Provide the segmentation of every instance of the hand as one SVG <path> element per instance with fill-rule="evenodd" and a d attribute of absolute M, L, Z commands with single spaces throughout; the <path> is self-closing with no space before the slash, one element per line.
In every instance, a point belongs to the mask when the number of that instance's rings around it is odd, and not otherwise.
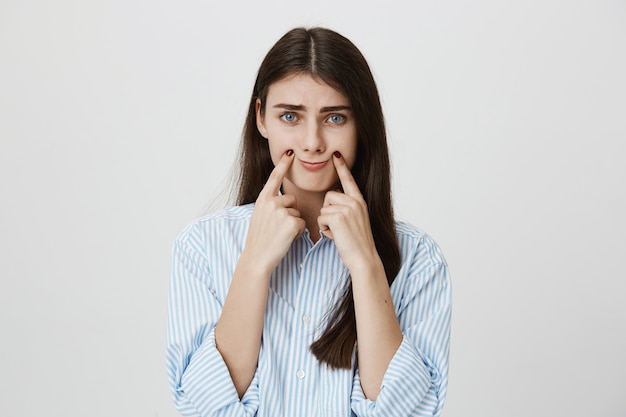
<path fill-rule="evenodd" d="M 341 258 L 345 265 L 352 271 L 357 268 L 379 260 L 373 237 L 366 203 L 345 161 L 337 151 L 333 157 L 333 162 L 344 192 L 330 191 L 326 193 L 323 206 L 318 217 L 318 224 L 321 233 L 335 242 Z"/>
<path fill-rule="evenodd" d="M 293 242 L 304 231 L 305 223 L 296 207 L 296 198 L 291 195 L 278 195 L 283 179 L 294 159 L 293 153 L 288 151 L 282 157 L 271 173 L 264 187 L 257 198 L 251 219 L 243 255 L 260 267 L 265 269 L 268 274 L 272 271 L 284 256 Z"/>

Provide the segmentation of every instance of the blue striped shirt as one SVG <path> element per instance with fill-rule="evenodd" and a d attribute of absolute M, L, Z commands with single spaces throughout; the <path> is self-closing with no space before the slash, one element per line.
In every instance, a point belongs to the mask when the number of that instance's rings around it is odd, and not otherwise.
<path fill-rule="evenodd" d="M 407 223 L 395 222 L 403 262 L 391 289 L 392 298 L 403 336 L 403 341 L 388 366 L 376 401 L 367 400 L 361 388 L 358 368 L 333 370 L 325 364 L 320 364 L 308 348 L 325 328 L 327 313 L 348 282 L 349 272 L 342 262 L 332 240 L 323 237 L 314 244 L 307 231 L 295 242 L 271 275 L 258 364 L 252 383 L 240 400 L 225 363 L 216 347 L 214 332 L 239 257 L 243 249 L 253 204 L 229 208 L 198 219 L 184 229 L 174 242 L 169 298 L 168 339 L 166 356 L 169 381 L 176 407 L 185 416 L 250 416 L 267 417 L 290 416 L 353 416 L 368 417 L 437 416 L 441 413 L 447 386 L 451 298 L 451 287 L 446 262 L 437 244 L 427 235 Z"/>

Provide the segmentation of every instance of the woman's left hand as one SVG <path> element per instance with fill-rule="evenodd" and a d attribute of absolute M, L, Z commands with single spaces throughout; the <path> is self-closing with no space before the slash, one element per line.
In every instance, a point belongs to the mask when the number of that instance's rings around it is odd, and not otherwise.
<path fill-rule="evenodd" d="M 353 268 L 362 267 L 373 262 L 380 262 L 372 234 L 367 205 L 345 161 L 339 154 L 335 153 L 333 161 L 344 192 L 336 191 L 328 191 L 325 196 L 324 203 L 318 218 L 318 224 L 320 231 L 327 237 L 334 240 L 343 263 L 353 272 Z"/>

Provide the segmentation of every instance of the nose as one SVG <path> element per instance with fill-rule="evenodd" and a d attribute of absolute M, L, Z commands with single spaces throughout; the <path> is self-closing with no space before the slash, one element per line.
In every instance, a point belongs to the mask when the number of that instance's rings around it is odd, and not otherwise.
<path fill-rule="evenodd" d="M 325 152 L 325 143 L 321 127 L 315 122 L 312 122 L 307 125 L 305 132 L 303 132 L 303 136 L 301 144 L 302 150 L 306 152 L 321 153 Z"/>

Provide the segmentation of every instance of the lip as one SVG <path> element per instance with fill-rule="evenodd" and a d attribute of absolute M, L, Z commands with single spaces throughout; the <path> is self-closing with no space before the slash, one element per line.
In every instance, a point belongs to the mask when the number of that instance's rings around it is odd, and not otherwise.
<path fill-rule="evenodd" d="M 308 161 L 299 160 L 300 164 L 306 169 L 311 171 L 315 171 L 319 170 L 323 168 L 327 165 L 328 161 L 318 162 L 306 162 Z"/>

